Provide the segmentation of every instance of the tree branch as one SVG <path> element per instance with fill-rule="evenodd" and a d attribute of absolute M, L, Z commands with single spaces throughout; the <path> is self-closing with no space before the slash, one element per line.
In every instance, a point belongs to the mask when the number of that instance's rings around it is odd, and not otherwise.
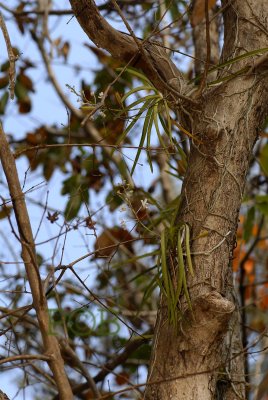
<path fill-rule="evenodd" d="M 64 93 L 55 75 L 53 70 L 48 56 L 44 48 L 42 40 L 37 36 L 35 31 L 32 29 L 31 34 L 33 39 L 37 45 L 44 63 L 49 79 L 62 103 L 70 110 L 73 115 L 83 123 L 84 120 L 85 122 L 83 125 L 84 128 L 89 137 L 96 142 L 105 145 L 104 150 L 105 153 L 117 167 L 119 171 L 121 171 L 123 178 L 133 187 L 133 181 L 127 168 L 122 157 L 114 154 L 112 149 L 107 146 L 105 141 L 99 134 L 97 130 L 94 126 L 90 121 L 86 121 L 82 112 L 76 108 L 72 104 Z"/>
<path fill-rule="evenodd" d="M 56 337 L 49 335 L 49 322 L 47 302 L 43 288 L 39 271 L 32 231 L 29 217 L 23 192 L 22 192 L 15 162 L 7 141 L 6 137 L 0 121 L 0 158 L 7 181 L 14 210 L 16 220 L 19 232 L 19 238 L 22 250 L 22 258 L 24 262 L 27 275 L 31 289 L 33 300 L 33 304 L 36 311 L 39 327 L 42 337 L 45 352 L 49 359 L 48 363 L 54 377 L 59 393 L 61 400 L 72 400 L 73 396 L 71 388 L 66 374 L 64 368 L 64 364 Z"/>
<path fill-rule="evenodd" d="M 99 373 L 93 378 L 95 383 L 102 382 L 106 377 L 108 375 L 119 365 L 123 365 L 134 351 L 135 351 L 149 340 L 148 335 L 152 334 L 151 329 L 143 334 L 144 337 L 137 337 L 129 341 L 126 345 L 124 349 L 121 353 L 114 356 L 113 358 L 103 365 Z M 88 389 L 88 383 L 82 383 L 73 388 L 73 391 L 76 395 Z M 52 400 L 59 400 L 59 396 L 55 396 Z"/>
<path fill-rule="evenodd" d="M 36 354 L 37 355 L 25 354 L 18 354 L 20 355 L 16 355 L 0 359 L 0 365 L 4 364 L 5 363 L 21 360 L 39 360 L 50 361 L 50 357 L 49 356 Z"/>
<path fill-rule="evenodd" d="M 9 35 L 6 25 L 1 12 L 0 13 L 0 27 L 2 31 L 6 45 L 8 54 L 9 62 L 9 83 L 10 99 L 14 99 L 15 82 L 16 78 L 15 65 L 17 58 L 14 54 Z"/>
<path fill-rule="evenodd" d="M 162 92 L 170 101 L 174 101 L 175 103 L 179 100 L 185 103 L 196 105 L 197 103 L 186 95 L 191 91 L 192 87 L 188 85 L 180 72 L 175 65 L 169 58 L 165 50 L 149 40 L 140 40 L 136 37 L 130 36 L 115 29 L 102 17 L 94 1 L 90 0 L 70 0 L 70 3 L 80 25 L 90 39 L 94 42 L 97 47 L 105 49 L 115 58 L 125 61 L 127 64 L 134 57 L 132 65 L 141 69 L 152 82 L 156 88 Z"/>

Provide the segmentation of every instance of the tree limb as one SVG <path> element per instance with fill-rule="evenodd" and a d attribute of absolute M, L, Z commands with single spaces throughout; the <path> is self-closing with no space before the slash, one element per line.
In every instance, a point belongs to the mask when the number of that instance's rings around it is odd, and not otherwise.
<path fill-rule="evenodd" d="M 45 355 L 49 357 L 48 364 L 53 374 L 61 400 L 72 400 L 73 396 L 69 381 L 64 369 L 64 364 L 56 337 L 49 335 L 49 322 L 47 300 L 42 285 L 37 259 L 31 226 L 27 208 L 23 193 L 20 184 L 16 166 L 13 155 L 9 146 L 0 121 L 0 157 L 3 168 L 8 184 L 19 232 L 19 238 L 22 250 L 22 258 L 24 262 L 27 275 L 31 289 L 34 307 L 36 311 L 39 327 L 42 337 L 44 347 Z"/>
<path fill-rule="evenodd" d="M 6 25 L 1 12 L 0 13 L 0 27 L 2 31 L 6 45 L 8 54 L 9 62 L 9 84 L 10 98 L 14 100 L 15 82 L 16 78 L 15 65 L 16 60 L 17 62 L 17 58 L 14 54 L 9 35 Z"/>
<path fill-rule="evenodd" d="M 70 0 L 70 3 L 80 25 L 90 39 L 94 42 L 97 47 L 105 49 L 115 58 L 122 60 L 128 63 L 134 56 L 135 58 L 132 65 L 141 69 L 150 79 L 157 89 L 161 91 L 170 101 L 180 101 L 193 105 L 198 103 L 186 96 L 192 88 L 186 85 L 186 82 L 182 75 L 175 65 L 169 58 L 165 50 L 161 48 L 149 40 L 140 41 L 137 37 L 130 36 L 115 29 L 102 17 L 94 1 L 90 0 Z"/>

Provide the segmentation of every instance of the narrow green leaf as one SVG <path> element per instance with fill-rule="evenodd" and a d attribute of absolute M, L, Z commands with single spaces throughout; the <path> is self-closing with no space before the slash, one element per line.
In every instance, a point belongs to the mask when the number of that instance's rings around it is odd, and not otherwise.
<path fill-rule="evenodd" d="M 169 140 L 170 138 L 170 142 L 172 142 L 172 130 L 171 126 L 170 111 L 166 100 L 163 100 L 166 112 L 167 125 Z"/>
<path fill-rule="evenodd" d="M 5 112 L 6 106 L 8 102 L 9 96 L 8 92 L 6 90 L 0 99 L 0 113 L 2 116 Z"/>
<path fill-rule="evenodd" d="M 164 130 L 168 137 L 169 137 L 169 131 L 167 126 L 161 114 L 158 114 L 160 122 Z"/>
<path fill-rule="evenodd" d="M 145 118 L 144 124 L 143 126 L 142 133 L 138 148 L 133 165 L 131 171 L 131 175 L 133 174 L 136 166 L 138 162 L 142 148 L 144 144 L 148 130 L 149 120 L 149 118 Z M 151 102 L 150 100 L 145 102 L 144 106 L 148 107 Z M 148 113 L 147 114 L 148 116 Z"/>
<path fill-rule="evenodd" d="M 125 71 L 138 78 L 142 81 L 144 81 L 150 84 L 151 84 L 150 80 L 144 75 L 136 70 L 136 69 L 129 67 L 127 68 L 125 68 Z M 121 72 L 123 69 L 124 68 L 117 68 L 116 71 Z"/>
<path fill-rule="evenodd" d="M 247 215 L 246 220 L 243 227 L 243 238 L 245 241 L 247 243 L 251 237 L 251 235 L 254 223 L 255 217 L 255 207 L 251 207 L 248 211 Z"/>
<path fill-rule="evenodd" d="M 144 292 L 144 293 L 141 304 L 141 308 L 146 301 L 151 295 L 155 289 L 159 286 L 159 276 L 155 276 L 150 283 L 146 288 Z"/>
<path fill-rule="evenodd" d="M 256 201 L 256 206 L 264 215 L 268 215 L 268 195 L 258 195 L 255 197 Z"/>
<path fill-rule="evenodd" d="M 171 294 L 170 292 L 170 288 L 169 273 L 167 264 L 166 259 L 167 250 L 166 247 L 166 238 L 165 231 L 164 229 L 161 233 L 161 257 L 162 273 L 162 277 L 164 285 L 164 287 L 166 291 L 167 299 L 169 299 Z"/>
<path fill-rule="evenodd" d="M 186 223 L 185 226 L 185 242 L 186 254 L 188 267 L 190 272 L 192 276 L 194 275 L 192 263 L 191 257 L 190 244 L 190 230 L 188 225 Z"/>
<path fill-rule="evenodd" d="M 172 142 L 175 146 L 178 151 L 180 156 L 181 156 L 182 159 L 186 161 L 187 159 L 187 157 L 184 151 L 180 145 L 179 144 L 176 138 L 173 137 L 172 140 Z"/>
<path fill-rule="evenodd" d="M 152 94 L 150 95 L 148 95 L 137 100 L 132 103 L 128 106 L 124 108 L 124 112 L 130 111 L 139 104 L 143 102 L 150 101 L 148 100 L 154 99 L 158 99 L 159 97 L 158 95 Z"/>
<path fill-rule="evenodd" d="M 180 230 L 178 231 L 177 246 L 177 251 L 178 267 L 177 276 L 178 274 L 176 293 L 175 298 L 177 303 L 181 294 L 182 287 L 183 281 L 183 277 L 185 274 L 184 262 L 183 257 L 182 246 L 181 241 L 181 237 Z"/>
<path fill-rule="evenodd" d="M 125 94 L 121 99 L 121 102 L 123 102 L 131 95 L 139 91 L 145 90 L 149 91 L 153 90 L 155 91 L 157 90 L 153 88 L 150 86 L 142 85 L 137 87 L 133 89 L 132 89 Z"/>
<path fill-rule="evenodd" d="M 260 154 L 259 160 L 261 168 L 266 176 L 268 176 L 268 144 L 267 144 L 261 149 Z"/>
<path fill-rule="evenodd" d="M 245 53 L 223 63 L 219 64 L 214 67 L 210 69 L 209 68 L 208 74 L 223 68 L 224 67 L 235 63 L 236 62 L 246 58 L 267 52 L 268 52 L 268 48 L 267 47 L 265 48 L 254 50 L 250 52 Z M 201 74 L 190 81 L 189 80 L 189 84 L 190 84 L 201 78 Z M 212 83 L 211 81 L 210 85 Z"/>
<path fill-rule="evenodd" d="M 157 254 L 159 250 L 155 250 L 155 251 L 130 258 L 129 258 L 125 260 L 120 260 L 120 262 L 116 263 L 111 265 L 111 268 L 116 269 L 116 268 L 120 268 L 124 265 L 128 264 L 133 263 L 143 258 L 151 257 L 152 256 Z M 127 282 L 129 283 L 136 280 L 137 279 L 142 276 L 145 275 L 157 267 L 156 266 L 155 264 L 153 267 L 147 269 L 136 275 Z"/>
<path fill-rule="evenodd" d="M 147 115 L 149 120 L 148 124 L 147 133 L 147 152 L 146 150 L 149 165 L 150 167 L 151 172 L 153 172 L 153 168 L 150 151 L 151 138 L 151 134 L 153 122 L 153 107 L 148 111 Z"/>
<path fill-rule="evenodd" d="M 134 117 L 133 118 L 132 122 L 131 122 L 120 136 L 117 141 L 117 144 L 119 144 L 124 140 L 127 135 L 137 122 L 144 111 L 148 108 L 149 102 L 145 102 L 143 106 L 140 109 L 140 110 L 136 116 Z"/>
<path fill-rule="evenodd" d="M 167 153 L 168 155 L 168 151 L 163 139 L 159 128 L 158 119 L 158 103 L 156 103 L 153 108 L 153 113 L 154 123 L 156 131 L 159 141 L 159 142 L 164 149 Z"/>
<path fill-rule="evenodd" d="M 167 170 L 165 170 L 165 172 L 174 177 L 178 179 L 181 179 L 181 176 L 178 174 L 173 173 Z"/>
<path fill-rule="evenodd" d="M 187 288 L 187 283 L 185 274 L 184 273 L 183 279 L 183 283 L 184 293 L 189 307 L 192 311 L 192 307 L 191 300 L 189 295 L 188 286 Z"/>

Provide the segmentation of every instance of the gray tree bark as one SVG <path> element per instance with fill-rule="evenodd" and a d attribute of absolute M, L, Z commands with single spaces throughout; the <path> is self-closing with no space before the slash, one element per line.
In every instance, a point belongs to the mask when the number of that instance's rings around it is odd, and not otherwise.
<path fill-rule="evenodd" d="M 193 304 L 193 315 L 186 310 L 179 330 L 175 333 L 168 323 L 165 302 L 162 300 L 158 315 L 148 385 L 145 398 L 149 400 L 158 399 L 199 400 L 218 399 L 225 400 L 244 399 L 245 395 L 243 355 L 239 321 L 239 312 L 233 289 L 231 264 L 239 211 L 252 150 L 267 111 L 268 92 L 267 69 L 260 65 L 254 70 L 256 59 L 252 59 L 252 66 L 250 71 L 229 80 L 212 89 L 208 89 L 204 95 L 201 109 L 191 114 L 190 129 L 202 141 L 201 145 L 192 145 L 188 165 L 188 169 L 182 192 L 182 203 L 177 221 L 183 220 L 191 226 L 192 237 L 197 238 L 192 244 L 192 253 L 200 253 L 194 257 L 194 278 L 188 277 L 189 287 Z M 268 3 L 264 1 L 233 1 L 224 11 L 225 32 L 222 59 L 226 61 L 243 53 L 267 47 L 267 33 Z M 248 65 L 249 59 L 244 59 L 221 72 L 219 76 L 231 75 Z M 205 231 L 209 232 L 206 237 L 201 234 Z"/>
<path fill-rule="evenodd" d="M 85 32 L 98 47 L 105 48 L 115 57 L 129 61 L 135 58 L 135 65 L 143 70 L 159 90 L 165 95 L 178 111 L 189 131 L 199 139 L 192 143 L 187 172 L 183 187 L 177 222 L 185 221 L 191 229 L 193 259 L 195 275 L 187 279 L 193 311 L 189 310 L 186 302 L 181 298 L 182 317 L 176 330 L 168 323 L 166 300 L 161 298 L 158 314 L 145 400 L 207 400 L 211 399 L 232 400 L 245 398 L 244 363 L 239 321 L 239 310 L 234 292 L 231 267 L 239 210 L 252 151 L 268 109 L 267 57 L 255 54 L 250 57 L 242 58 L 219 69 L 218 78 L 225 78 L 213 87 L 204 87 L 202 94 L 198 98 L 196 88 L 187 86 L 183 77 L 165 53 L 151 42 L 140 43 L 133 35 L 128 36 L 116 31 L 101 16 L 92 0 L 70 0 L 74 13 Z M 268 18 L 268 4 L 266 0 L 229 0 L 222 1 L 224 25 L 224 44 L 221 56 L 222 63 L 246 53 L 265 48 L 267 44 Z"/>

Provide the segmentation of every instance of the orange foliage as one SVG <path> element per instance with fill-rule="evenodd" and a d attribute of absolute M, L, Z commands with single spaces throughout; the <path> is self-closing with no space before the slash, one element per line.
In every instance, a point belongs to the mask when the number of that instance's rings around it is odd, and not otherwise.
<path fill-rule="evenodd" d="M 251 258 L 247 258 L 249 259 L 245 262 L 244 266 L 244 270 L 248 276 L 251 275 L 254 270 L 254 265 L 255 263 L 253 259 Z M 254 277 L 256 276 L 253 273 Z"/>
<path fill-rule="evenodd" d="M 115 379 L 117 384 L 119 385 L 123 385 L 129 382 L 129 379 L 130 377 L 128 373 L 123 371 L 122 373 L 121 371 L 121 373 L 117 375 Z"/>
<path fill-rule="evenodd" d="M 258 298 L 257 303 L 258 307 L 262 310 L 267 310 L 268 308 L 268 292 L 266 288 L 267 287 L 266 285 L 268 284 L 266 284 L 259 288 L 258 293 Z"/>
<path fill-rule="evenodd" d="M 237 242 L 237 246 L 234 250 L 233 255 L 233 271 L 236 272 L 238 271 L 240 262 L 242 260 L 246 253 L 244 249 L 243 248 L 242 244 L 242 240 L 238 240 Z"/>

